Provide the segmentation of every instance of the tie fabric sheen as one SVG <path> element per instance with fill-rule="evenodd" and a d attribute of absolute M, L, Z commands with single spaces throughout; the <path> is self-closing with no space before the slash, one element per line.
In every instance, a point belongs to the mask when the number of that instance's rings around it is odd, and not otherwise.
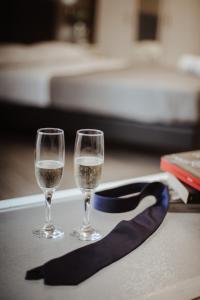
<path fill-rule="evenodd" d="M 96 193 L 94 199 L 94 207 L 99 210 L 109 212 L 122 212 L 130 210 L 136 207 L 143 198 L 147 196 L 154 196 L 156 200 L 155 204 L 147 208 L 141 213 L 134 218 L 128 221 L 122 220 L 116 226 L 109 234 L 99 241 L 77 249 L 60 257 L 51 260 L 43 265 L 28 271 L 27 271 L 25 279 L 28 280 L 44 279 L 45 285 L 76 285 L 90 277 L 101 269 L 115 262 L 135 249 L 145 241 L 161 224 L 167 212 L 169 203 L 169 194 L 167 186 L 159 182 L 151 183 L 135 183 L 116 188 L 103 191 Z M 126 194 L 131 196 L 128 196 L 123 198 Z"/>

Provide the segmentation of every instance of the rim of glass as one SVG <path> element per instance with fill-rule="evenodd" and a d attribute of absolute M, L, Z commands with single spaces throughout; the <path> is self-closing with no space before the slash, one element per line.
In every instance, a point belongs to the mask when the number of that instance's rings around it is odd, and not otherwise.
<path fill-rule="evenodd" d="M 104 135 L 103 131 L 96 129 L 79 129 L 78 131 L 77 129 L 77 134 L 81 135 L 94 136 L 100 136 Z"/>
<path fill-rule="evenodd" d="M 37 130 L 37 133 L 43 135 L 55 135 L 64 134 L 64 131 L 62 129 L 58 128 L 47 127 L 45 128 L 41 128 Z"/>

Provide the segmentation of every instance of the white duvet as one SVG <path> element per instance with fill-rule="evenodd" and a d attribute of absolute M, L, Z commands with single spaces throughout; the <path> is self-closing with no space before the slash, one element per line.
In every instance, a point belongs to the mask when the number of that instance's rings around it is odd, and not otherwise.
<path fill-rule="evenodd" d="M 0 47 L 0 99 L 11 102 L 33 106 L 44 107 L 52 105 L 61 109 L 73 109 L 131 120 L 151 123 L 160 122 L 168 123 L 175 122 L 195 122 L 199 121 L 200 115 L 199 109 L 200 105 L 199 92 L 200 94 L 200 79 L 181 72 L 172 71 L 168 71 L 164 68 L 160 70 L 153 66 L 146 66 L 142 68 L 133 67 L 127 70 L 128 62 L 124 60 L 107 58 L 96 54 L 89 48 L 65 43 L 52 42 L 50 43 L 41 43 L 30 46 L 12 45 L 13 46 L 5 45 Z M 65 76 L 66 81 L 62 81 L 60 88 L 60 97 L 50 94 L 51 88 L 51 79 L 58 76 Z M 124 72 L 108 72 L 101 74 L 100 71 L 106 71 L 125 69 Z M 92 74 L 92 76 L 79 77 L 83 74 Z M 100 73 L 95 75 L 96 71 Z M 75 77 L 76 80 L 70 80 Z"/>
<path fill-rule="evenodd" d="M 89 48 L 66 43 L 52 42 L 47 42 L 31 46 L 13 45 L 4 45 L 0 47 L 0 97 L 1 99 L 28 105 L 32 105 L 42 107 L 48 106 L 51 102 L 50 87 L 51 79 L 56 76 L 74 76 L 93 72 L 120 69 L 128 65 L 125 60 L 106 58 L 95 54 Z"/>

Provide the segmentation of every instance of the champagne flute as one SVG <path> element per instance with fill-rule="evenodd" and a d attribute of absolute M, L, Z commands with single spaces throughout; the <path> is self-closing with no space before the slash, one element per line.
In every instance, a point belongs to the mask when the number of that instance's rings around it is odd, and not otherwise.
<path fill-rule="evenodd" d="M 76 136 L 74 156 L 74 162 L 75 180 L 77 185 L 80 189 L 83 194 L 84 198 L 84 214 L 82 227 L 78 230 L 75 230 L 73 234 L 77 236 L 80 240 L 89 241 L 93 241 L 97 240 L 101 238 L 101 234 L 92 227 L 90 223 L 90 214 L 91 206 L 90 208 L 91 201 L 94 191 L 99 184 L 100 178 L 101 178 L 102 168 L 104 161 L 104 135 L 102 131 L 93 129 L 82 129 L 77 131 Z"/>
<path fill-rule="evenodd" d="M 64 232 L 60 229 L 56 228 L 53 224 L 51 218 L 51 207 L 52 197 L 54 192 L 58 187 L 60 183 L 63 173 L 65 158 L 65 149 L 64 132 L 62 129 L 54 128 L 42 128 L 37 131 L 36 145 L 35 152 L 35 173 L 37 181 L 39 186 L 43 192 L 45 197 L 45 224 L 40 228 L 33 231 L 33 234 L 39 237 L 48 238 L 55 238 L 63 236 Z"/>

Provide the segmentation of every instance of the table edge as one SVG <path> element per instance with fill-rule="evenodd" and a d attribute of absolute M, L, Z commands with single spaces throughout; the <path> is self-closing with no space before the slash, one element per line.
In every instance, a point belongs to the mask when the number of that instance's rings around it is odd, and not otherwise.
<path fill-rule="evenodd" d="M 0 201 L 0 213 L 7 210 L 16 209 L 27 207 L 29 207 L 33 205 L 39 205 L 44 203 L 44 197 L 42 193 L 34 195 L 30 195 L 21 197 L 12 198 Z M 157 173 L 143 176 L 120 180 L 107 182 L 108 183 L 103 183 L 99 186 L 98 190 L 102 190 L 108 188 L 121 185 L 139 181 L 152 181 L 167 180 L 168 176 L 169 175 L 165 172 L 160 172 L 162 173 Z M 81 191 L 77 188 L 73 188 L 71 189 L 67 189 L 59 191 L 56 191 L 54 197 L 57 201 L 56 202 L 70 201 L 70 197 L 74 197 L 79 195 Z"/>

